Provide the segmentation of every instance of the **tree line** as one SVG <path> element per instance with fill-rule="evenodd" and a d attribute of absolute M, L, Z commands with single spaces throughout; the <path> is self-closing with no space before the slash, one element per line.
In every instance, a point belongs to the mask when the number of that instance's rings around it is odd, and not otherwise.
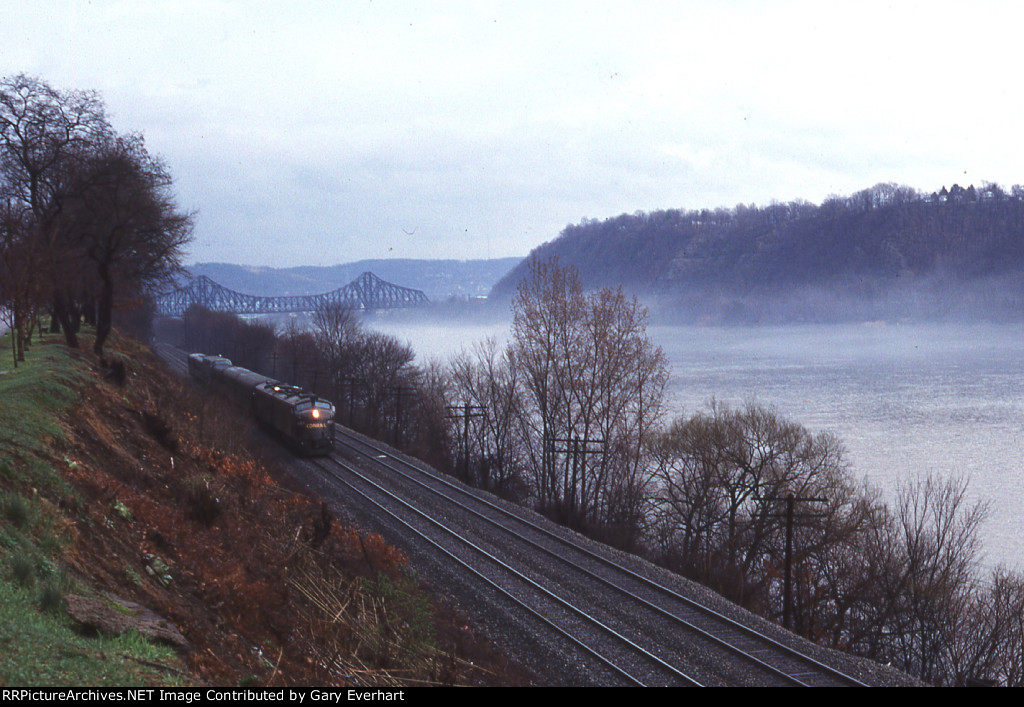
<path fill-rule="evenodd" d="M 911 479 L 892 500 L 883 500 L 878 491 L 855 479 L 841 441 L 832 434 L 814 434 L 768 407 L 751 403 L 737 408 L 711 401 L 703 411 L 673 417 L 663 404 L 668 368 L 664 353 L 646 337 L 647 311 L 620 289 L 585 290 L 577 272 L 556 262 L 533 262 L 513 301 L 509 342 L 482 341 L 446 362 L 416 363 L 412 346 L 366 328 L 357 312 L 330 304 L 314 314 L 309 330 L 290 325 L 280 330 L 193 308 L 177 331 L 197 350 L 226 355 L 244 365 L 314 389 L 337 404 L 337 420 L 400 447 L 465 481 L 535 509 L 557 521 L 627 551 L 638 553 L 822 644 L 892 664 L 930 684 L 961 684 L 978 679 L 1024 685 L 1024 575 L 1014 569 L 981 570 L 979 531 L 986 508 L 967 504 L 963 480 Z"/>
<path fill-rule="evenodd" d="M 892 664 L 930 684 L 962 684 L 978 679 L 1020 685 L 1024 675 L 1024 573 L 1003 568 L 983 572 L 978 565 L 984 506 L 969 506 L 963 480 L 912 479 L 888 503 L 866 483 L 856 481 L 840 439 L 828 433 L 814 434 L 766 406 L 749 403 L 736 409 L 711 400 L 704 411 L 673 417 L 662 401 L 668 374 L 664 354 L 646 336 L 647 311 L 619 289 L 586 290 L 576 269 L 533 259 L 512 300 L 513 321 L 507 346 L 487 341 L 454 358 L 445 370 L 447 408 L 458 412 L 448 418 L 448 442 L 460 476 L 534 508 L 563 523 L 708 585 L 723 595 L 822 644 Z"/>
<path fill-rule="evenodd" d="M 102 100 L 94 91 L 61 91 L 40 79 L 21 74 L 0 80 L 0 302 L 13 329 L 13 355 L 16 366 L 43 316 L 50 315 L 53 328 L 63 332 L 68 345 L 76 348 L 82 319 L 95 326 L 94 350 L 101 355 L 116 314 L 122 316 L 122 322 L 146 330 L 152 314 L 152 294 L 181 271 L 181 259 L 192 236 L 192 215 L 179 211 L 172 192 L 172 180 L 166 165 L 147 150 L 142 135 L 117 133 L 109 123 Z"/>
<path fill-rule="evenodd" d="M 189 350 L 227 356 L 233 363 L 275 379 L 302 387 L 334 402 L 338 423 L 410 451 L 444 468 L 447 464 L 441 436 L 428 427 L 444 416 L 434 411 L 428 370 L 414 365 L 415 354 L 411 346 L 391 336 L 365 327 L 359 312 L 344 304 L 326 303 L 315 313 L 308 327 L 291 319 L 279 328 L 263 321 L 245 321 L 232 314 L 213 312 L 199 305 L 192 305 L 180 320 L 158 321 L 157 336 Z"/>
<path fill-rule="evenodd" d="M 803 201 L 694 210 L 672 209 L 626 214 L 601 220 L 589 219 L 566 226 L 556 239 L 536 249 L 530 256 L 545 260 L 555 258 L 578 269 L 588 288 L 614 283 L 655 298 L 677 317 L 727 319 L 836 319 L 886 316 L 892 311 L 904 316 L 946 316 L 950 313 L 1019 318 L 1024 299 L 1024 187 L 985 183 L 979 188 L 956 185 L 929 194 L 895 184 L 879 184 L 846 197 L 832 196 L 818 205 Z M 511 298 L 529 266 L 524 262 L 494 286 L 492 297 Z M 910 291 L 917 296 L 912 308 L 902 293 Z"/>

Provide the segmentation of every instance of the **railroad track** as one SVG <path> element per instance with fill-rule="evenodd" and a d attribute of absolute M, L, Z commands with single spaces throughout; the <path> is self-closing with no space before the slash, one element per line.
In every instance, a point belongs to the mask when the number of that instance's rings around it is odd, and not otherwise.
<path fill-rule="evenodd" d="M 464 519 L 471 517 L 504 535 L 490 543 L 504 555 L 520 559 L 519 565 L 533 566 L 521 560 L 542 555 L 563 567 L 566 578 L 560 582 L 576 594 L 614 607 L 608 613 L 618 630 L 631 641 L 674 666 L 690 663 L 690 649 L 702 654 L 705 663 L 726 660 L 736 667 L 730 671 L 749 684 L 800 686 L 861 686 L 863 682 L 775 639 L 680 594 L 609 557 L 593 551 L 563 533 L 555 532 L 476 493 L 394 453 L 388 448 L 339 428 L 335 448 L 345 448 L 387 470 L 388 475 L 401 480 L 399 488 L 415 489 L 442 499 L 456 510 L 446 515 L 462 522 L 449 531 L 455 538 L 471 529 Z M 697 685 L 702 680 L 687 672 L 687 678 Z M 601 589 L 580 589 L 588 584 Z"/>
<path fill-rule="evenodd" d="M 724 685 L 850 686 L 864 683 L 782 642 L 680 594 L 608 552 L 596 551 L 562 531 L 554 530 L 515 511 L 398 454 L 387 447 L 337 427 L 336 454 L 310 462 L 351 494 L 356 494 L 452 563 L 489 588 L 496 600 L 528 616 L 542 630 L 555 633 L 568 649 L 602 667 L 598 684 L 651 685 Z M 174 347 L 157 346 L 157 351 L 176 370 L 187 376 L 186 356 Z M 338 450 L 361 460 L 360 468 L 339 456 Z"/>
<path fill-rule="evenodd" d="M 603 666 L 609 674 L 626 685 L 701 686 L 697 679 L 645 649 L 583 608 L 576 605 L 496 556 L 493 552 L 463 536 L 458 530 L 436 519 L 375 482 L 366 474 L 336 457 L 310 461 L 316 466 L 410 531 L 510 603 L 513 609 L 524 612 L 558 635 L 576 650 L 587 655 Z M 339 467 L 346 474 L 338 474 Z"/>
<path fill-rule="evenodd" d="M 152 345 L 151 349 L 175 371 L 188 378 L 188 373 L 187 354 L 176 347 L 162 343 L 157 343 Z"/>

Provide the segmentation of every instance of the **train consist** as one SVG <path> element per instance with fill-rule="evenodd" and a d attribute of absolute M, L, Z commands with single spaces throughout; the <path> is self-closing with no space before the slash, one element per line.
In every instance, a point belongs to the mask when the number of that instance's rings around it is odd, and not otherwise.
<path fill-rule="evenodd" d="M 300 388 L 277 381 L 235 365 L 227 358 L 194 353 L 187 358 L 190 376 L 204 385 L 221 388 L 250 410 L 258 421 L 272 430 L 290 446 L 302 454 L 315 455 L 327 454 L 333 447 L 335 409 L 332 403 Z"/>

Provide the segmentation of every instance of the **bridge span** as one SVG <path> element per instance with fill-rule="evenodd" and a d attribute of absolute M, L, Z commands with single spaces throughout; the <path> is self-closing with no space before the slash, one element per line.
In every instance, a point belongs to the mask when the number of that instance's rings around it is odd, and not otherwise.
<path fill-rule="evenodd" d="M 425 305 L 430 301 L 422 291 L 389 283 L 369 272 L 365 272 L 349 284 L 327 293 L 304 296 L 259 296 L 240 293 L 222 286 L 204 275 L 192 279 L 189 284 L 157 299 L 157 311 L 160 316 L 181 317 L 191 305 L 196 304 L 213 311 L 241 314 L 273 314 L 310 312 L 327 303 L 339 303 L 364 311 L 407 308 Z"/>

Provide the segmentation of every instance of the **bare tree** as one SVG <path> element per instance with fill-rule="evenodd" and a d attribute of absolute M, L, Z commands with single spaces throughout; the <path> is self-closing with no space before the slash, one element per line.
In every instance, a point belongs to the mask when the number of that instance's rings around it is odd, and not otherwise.
<path fill-rule="evenodd" d="M 981 626 L 974 644 L 984 646 L 984 651 L 974 651 L 977 657 L 970 661 L 965 661 L 959 672 L 965 683 L 967 678 L 979 678 L 991 680 L 1009 686 L 1024 686 L 1024 572 L 997 568 L 992 573 L 981 600 L 979 615 Z"/>
<path fill-rule="evenodd" d="M 440 469 L 451 468 L 451 451 L 453 447 L 447 415 L 452 394 L 452 383 L 447 364 L 432 358 L 426 364 L 416 367 L 416 387 L 411 407 L 405 420 L 405 448 L 413 455 Z"/>
<path fill-rule="evenodd" d="M 16 199 L 0 196 L 0 311 L 0 316 L 11 329 L 13 363 L 16 368 L 19 360 L 24 360 L 25 336 L 21 329 L 29 321 L 32 304 L 40 300 L 34 288 L 38 286 L 31 265 L 35 259 L 34 244 L 28 237 L 29 229 L 28 222 L 24 217 L 25 211 Z"/>
<path fill-rule="evenodd" d="M 9 301 L 12 306 L 19 349 L 24 347 L 27 320 L 43 299 L 48 299 L 70 346 L 77 346 L 77 331 L 84 301 L 88 301 L 87 317 L 96 324 L 95 350 L 100 354 L 110 330 L 115 304 L 145 298 L 147 292 L 166 282 L 179 270 L 182 250 L 191 238 L 191 218 L 178 212 L 170 195 L 171 181 L 165 166 L 146 152 L 141 136 L 117 136 L 106 120 L 102 103 L 94 92 L 56 90 L 39 79 L 20 75 L 0 81 L 0 195 L 2 215 L 2 251 Z M 82 266 L 89 260 L 93 266 L 90 271 Z"/>
<path fill-rule="evenodd" d="M 72 186 L 74 195 L 69 201 L 67 212 L 73 230 L 67 235 L 67 250 L 80 253 L 93 264 L 97 287 L 95 352 L 100 355 L 111 328 L 116 298 L 134 290 L 156 289 L 171 282 L 182 271 L 181 260 L 184 248 L 191 240 L 191 216 L 178 212 L 170 190 L 172 181 L 165 166 L 149 154 L 139 136 L 110 136 L 98 142 L 75 171 Z"/>
<path fill-rule="evenodd" d="M 71 345 L 76 345 L 74 330 L 69 324 L 67 284 L 75 279 L 68 273 L 76 264 L 62 248 L 61 239 L 65 232 L 66 203 L 71 194 L 69 173 L 84 160 L 97 140 L 111 133 L 101 101 L 95 92 L 58 91 L 39 79 L 20 74 L 0 81 L 0 187 L 8 215 L 17 211 L 17 229 L 6 231 L 8 278 L 15 284 L 11 298 L 19 358 L 23 358 L 26 332 L 31 310 L 39 304 L 39 298 L 52 294 L 56 315 L 62 319 Z"/>
<path fill-rule="evenodd" d="M 803 629 L 810 632 L 819 601 L 825 601 L 819 574 L 832 564 L 864 509 L 850 481 L 842 445 L 830 434 L 811 435 L 804 427 L 780 417 L 773 409 L 750 403 L 736 410 L 713 401 L 707 411 L 679 419 L 650 445 L 656 478 L 653 509 L 653 543 L 665 561 L 701 581 L 709 583 L 732 598 L 779 617 L 786 615 L 786 586 L 803 620 Z M 786 585 L 787 567 L 795 570 L 795 582 Z"/>
<path fill-rule="evenodd" d="M 312 315 L 312 323 L 316 344 L 330 371 L 330 389 L 329 393 L 337 405 L 344 406 L 353 392 L 353 377 L 360 345 L 365 332 L 357 310 L 353 306 L 339 302 L 323 302 L 317 306 Z"/>
<path fill-rule="evenodd" d="M 656 534 L 653 538 L 659 560 L 671 567 L 703 582 L 710 583 L 716 572 L 728 514 L 728 499 L 720 481 L 727 473 L 730 427 L 723 418 L 729 411 L 713 403 L 709 412 L 675 420 L 665 432 L 652 440 L 649 451 L 655 470 L 656 484 L 653 496 L 652 529 Z"/>
<path fill-rule="evenodd" d="M 566 490 L 558 472 L 556 438 L 568 439 L 572 432 L 571 405 L 574 375 L 583 345 L 577 325 L 583 319 L 584 297 L 582 285 L 573 272 L 557 267 L 557 263 L 542 263 L 535 260 L 531 264 L 530 278 L 521 283 L 513 306 L 514 318 L 512 326 L 510 349 L 513 363 L 521 372 L 525 398 L 523 421 L 528 434 L 533 493 L 540 508 L 557 512 L 565 500 Z"/>
<path fill-rule="evenodd" d="M 530 277 L 521 284 L 514 302 L 510 355 L 523 389 L 522 422 L 526 435 L 535 498 L 539 506 L 563 522 L 597 528 L 617 528 L 617 542 L 632 544 L 641 520 L 646 479 L 641 466 L 642 440 L 659 418 L 667 370 L 665 355 L 646 336 L 646 310 L 619 291 L 607 290 L 586 294 L 576 272 L 553 263 L 532 262 Z"/>
<path fill-rule="evenodd" d="M 453 414 L 449 416 L 453 423 L 469 426 L 470 420 L 458 418 L 459 405 L 466 406 L 464 411 L 467 416 L 472 409 L 477 412 L 473 428 L 475 433 L 471 439 L 460 442 L 471 448 L 461 450 L 468 463 L 470 480 L 475 484 L 518 499 L 526 472 L 525 445 L 519 423 L 522 417 L 519 378 L 519 369 L 512 364 L 507 348 L 500 346 L 495 339 L 490 338 L 453 358 L 449 366 L 453 389 Z M 466 436 L 453 431 L 452 439 L 459 440 Z"/>
<path fill-rule="evenodd" d="M 939 480 L 929 476 L 901 488 L 893 514 L 893 532 L 889 546 L 895 554 L 895 560 L 883 575 L 878 598 L 879 623 L 883 624 L 886 638 L 882 656 L 896 663 L 909 673 L 929 682 L 938 682 L 952 674 L 952 650 L 959 620 L 971 604 L 979 548 L 978 529 L 986 514 L 985 504 L 966 506 L 967 481 L 959 479 Z"/>
<path fill-rule="evenodd" d="M 294 319 L 289 319 L 275 344 L 274 359 L 269 375 L 296 385 L 312 388 L 309 381 L 320 379 L 319 370 L 327 367 L 313 334 L 307 331 Z"/>
<path fill-rule="evenodd" d="M 388 438 L 397 446 L 401 446 L 401 430 L 417 387 L 418 372 L 412 364 L 416 356 L 410 345 L 382 332 L 373 331 L 365 334 L 360 339 L 353 369 L 354 377 L 361 382 L 358 393 L 364 428 L 371 434 L 380 438 Z"/>

